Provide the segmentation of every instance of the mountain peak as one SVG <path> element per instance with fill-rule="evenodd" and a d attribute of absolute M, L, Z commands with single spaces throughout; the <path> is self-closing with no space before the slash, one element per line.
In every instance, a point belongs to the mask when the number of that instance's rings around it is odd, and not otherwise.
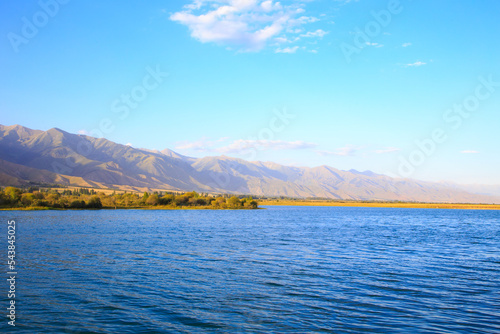
<path fill-rule="evenodd" d="M 355 174 L 367 176 L 376 176 L 377 174 L 369 170 L 366 170 L 362 172 L 355 169 L 350 169 L 348 172 Z"/>
<path fill-rule="evenodd" d="M 14 125 L 7 126 L 3 125 L 0 125 L 0 136 L 14 136 L 14 137 L 22 140 L 34 135 L 39 134 L 44 132 L 40 130 L 35 130 L 16 124 Z"/>
<path fill-rule="evenodd" d="M 167 148 L 157 152 L 170 157 L 180 159 L 189 162 L 193 162 L 197 159 L 191 157 L 185 156 Z"/>
<path fill-rule="evenodd" d="M 54 134 L 58 134 L 69 135 L 71 134 L 67 132 L 56 127 L 52 128 L 46 131 L 47 133 Z"/>

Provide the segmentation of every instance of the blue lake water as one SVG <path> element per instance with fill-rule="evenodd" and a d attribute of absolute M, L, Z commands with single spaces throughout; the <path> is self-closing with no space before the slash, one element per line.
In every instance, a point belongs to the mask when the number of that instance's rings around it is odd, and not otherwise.
<path fill-rule="evenodd" d="M 16 329 L 9 328 L 6 317 L 2 315 L 1 332 L 24 333 L 297 333 L 500 333 L 500 211 L 445 210 L 321 207 L 270 207 L 265 210 L 243 211 L 207 211 L 203 210 L 153 211 L 144 210 L 1 212 L 2 236 L 0 255 L 6 264 L 6 244 L 7 219 L 16 218 L 17 271 L 16 292 Z M 6 315 L 8 284 L 4 281 L 0 299 Z"/>

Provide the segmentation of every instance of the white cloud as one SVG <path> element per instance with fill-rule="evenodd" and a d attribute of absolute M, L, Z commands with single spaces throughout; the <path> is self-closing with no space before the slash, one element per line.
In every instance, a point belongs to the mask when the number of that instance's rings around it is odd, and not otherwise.
<path fill-rule="evenodd" d="M 284 33 L 290 33 L 297 34 L 297 29 L 308 23 L 316 22 L 318 18 L 302 15 L 305 11 L 303 7 L 305 6 L 304 1 L 298 1 L 286 5 L 274 0 L 194 0 L 180 11 L 172 14 L 170 20 L 180 23 L 188 27 L 192 37 L 204 43 L 211 42 L 227 46 L 236 47 L 243 51 L 258 51 L 265 47 L 269 41 L 285 42 L 277 38 L 285 38 Z"/>
<path fill-rule="evenodd" d="M 417 67 L 422 66 L 427 64 L 427 63 L 419 61 L 416 61 L 416 62 L 408 64 L 405 65 L 408 67 Z"/>
<path fill-rule="evenodd" d="M 78 134 L 85 135 L 89 135 L 89 132 L 84 129 L 82 129 L 78 131 Z"/>
<path fill-rule="evenodd" d="M 247 151 L 248 149 L 269 150 L 290 150 L 307 149 L 316 147 L 317 145 L 313 143 L 309 143 L 302 141 L 292 141 L 270 140 L 243 140 L 242 139 L 233 141 L 231 144 L 223 147 L 217 148 L 217 151 L 223 153 L 239 153 Z"/>
<path fill-rule="evenodd" d="M 214 149 L 213 147 L 219 143 L 227 140 L 229 138 L 227 137 L 223 137 L 216 140 L 210 140 L 210 139 L 206 137 L 202 137 L 202 138 L 196 141 L 190 142 L 189 141 L 179 142 L 175 148 L 175 149 L 182 150 L 193 150 L 203 152 L 213 151 Z"/>
<path fill-rule="evenodd" d="M 464 150 L 459 153 L 466 154 L 475 154 L 479 153 L 479 151 L 471 150 Z"/>
<path fill-rule="evenodd" d="M 312 37 L 317 37 L 321 38 L 327 34 L 329 33 L 321 29 L 319 29 L 315 31 L 314 32 L 310 31 L 304 34 L 302 34 L 299 36 L 307 38 Z"/>
<path fill-rule="evenodd" d="M 319 19 L 315 17 L 303 16 L 300 17 L 296 19 L 291 19 L 290 22 L 291 23 L 294 25 L 300 25 L 308 23 L 313 23 L 319 21 Z M 297 13 L 299 13 L 298 11 Z M 295 30 L 297 30 L 296 28 Z"/>
<path fill-rule="evenodd" d="M 401 149 L 393 147 L 388 147 L 386 148 L 373 151 L 378 154 L 392 153 L 395 152 L 400 151 Z"/>
<path fill-rule="evenodd" d="M 407 47 L 412 45 L 412 43 L 404 43 L 403 42 L 402 47 Z"/>
<path fill-rule="evenodd" d="M 286 47 L 281 49 L 281 48 L 276 49 L 275 52 L 276 53 L 294 53 L 298 50 L 299 46 L 296 46 L 292 47 Z"/>
<path fill-rule="evenodd" d="M 356 2 L 359 0 L 335 0 L 333 1 L 338 2 L 342 4 L 343 5 L 349 4 L 351 2 Z"/>
<path fill-rule="evenodd" d="M 265 1 L 264 0 L 261 4 L 262 9 L 267 12 L 269 12 L 275 10 L 280 10 L 283 8 L 279 2 L 273 4 L 273 1 L 269 0 Z"/>
<path fill-rule="evenodd" d="M 385 45 L 377 43 L 373 42 L 375 43 L 366 42 L 366 45 L 375 47 L 380 48 L 378 47 L 382 47 Z"/>
<path fill-rule="evenodd" d="M 285 37 L 277 37 L 276 36 L 275 41 L 280 44 L 287 43 L 288 43 L 292 42 Z"/>
<path fill-rule="evenodd" d="M 124 145 L 131 147 L 134 146 L 130 143 L 128 143 Z"/>
<path fill-rule="evenodd" d="M 211 140 L 208 138 L 204 137 L 196 141 L 191 142 L 187 141 L 180 143 L 174 148 L 178 150 L 193 150 L 201 152 L 215 152 L 223 154 L 234 153 L 240 153 L 250 150 L 248 149 L 269 150 L 288 150 L 307 149 L 316 147 L 317 145 L 313 143 L 309 143 L 302 141 L 292 141 L 270 140 L 243 140 L 243 139 L 228 141 L 229 137 L 225 137 L 215 140 Z"/>
<path fill-rule="evenodd" d="M 332 155 L 343 156 L 353 156 L 362 148 L 360 147 L 349 145 L 346 146 L 341 148 L 339 148 L 334 151 L 320 150 L 316 151 L 319 155 L 326 156 Z"/>

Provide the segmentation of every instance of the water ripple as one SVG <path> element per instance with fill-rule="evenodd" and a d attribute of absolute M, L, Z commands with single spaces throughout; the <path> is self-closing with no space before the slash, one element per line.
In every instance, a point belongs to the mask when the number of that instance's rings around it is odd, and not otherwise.
<path fill-rule="evenodd" d="M 500 333 L 500 212 L 493 211 L 345 208 L 275 207 L 257 211 L 141 211 L 137 210 L 40 212 L 17 212 L 19 274 L 17 303 L 19 307 L 17 333 L 213 333 L 241 332 L 290 333 Z M 2 219 L 8 219 L 8 212 L 0 212 Z"/>

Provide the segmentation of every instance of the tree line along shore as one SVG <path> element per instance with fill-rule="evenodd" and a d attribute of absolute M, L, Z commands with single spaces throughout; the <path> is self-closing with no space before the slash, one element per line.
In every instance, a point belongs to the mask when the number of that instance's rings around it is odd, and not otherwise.
<path fill-rule="evenodd" d="M 36 187 L 22 188 L 6 187 L 0 189 L 0 209 L 28 210 L 47 209 L 128 209 L 134 208 L 149 209 L 245 209 L 258 209 L 258 203 L 251 197 L 240 198 L 236 196 L 221 195 L 217 196 L 200 194 L 194 191 L 182 193 L 144 192 L 142 195 L 128 192 L 106 194 L 93 189 L 79 188 L 72 190 L 68 189 L 60 191 L 53 189 L 47 189 Z"/>
<path fill-rule="evenodd" d="M 400 201 L 381 201 L 335 200 L 323 198 L 313 198 L 299 199 L 282 196 L 276 197 L 221 194 L 200 194 L 196 192 L 153 191 L 145 192 L 93 188 L 62 188 L 58 185 L 45 187 L 38 185 L 29 187 L 22 188 L 10 187 L 0 188 L 0 210 L 32 210 L 55 209 L 257 209 L 261 206 L 337 206 L 360 207 L 397 208 L 449 209 L 494 210 L 500 210 L 500 204 L 439 203 L 408 202 Z"/>

